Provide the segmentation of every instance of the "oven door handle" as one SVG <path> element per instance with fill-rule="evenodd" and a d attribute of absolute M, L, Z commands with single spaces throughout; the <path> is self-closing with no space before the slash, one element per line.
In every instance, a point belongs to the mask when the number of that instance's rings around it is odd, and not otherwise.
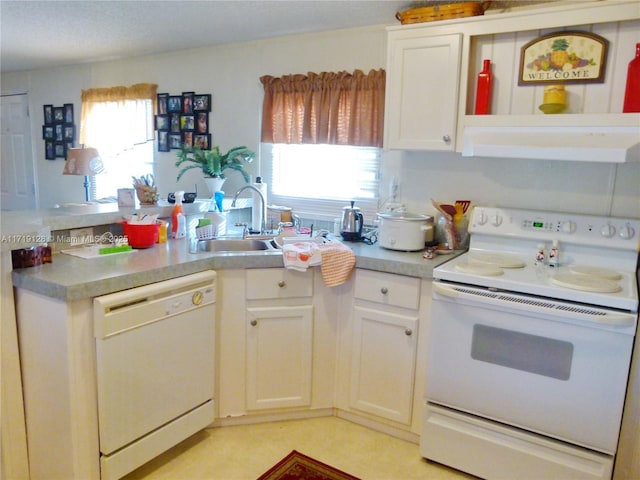
<path fill-rule="evenodd" d="M 444 296 L 446 296 L 452 298 L 456 298 L 460 297 L 460 293 L 456 290 L 453 288 L 447 286 L 440 283 L 434 282 L 433 285 L 433 289 L 438 293 Z"/>

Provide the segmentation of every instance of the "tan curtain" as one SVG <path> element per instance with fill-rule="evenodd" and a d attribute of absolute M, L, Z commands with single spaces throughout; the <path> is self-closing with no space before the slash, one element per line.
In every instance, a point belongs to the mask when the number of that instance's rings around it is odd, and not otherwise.
<path fill-rule="evenodd" d="M 353 73 L 343 72 L 330 72 L 286 75 L 281 77 L 264 76 L 260 78 L 264 88 L 261 141 L 267 143 L 295 144 L 308 143 L 382 147 L 384 118 L 385 70 L 371 70 L 368 75 L 357 69 Z"/>
<path fill-rule="evenodd" d="M 140 83 L 128 87 L 121 86 L 83 90 L 81 97 L 82 102 L 79 140 L 80 144 L 88 144 L 88 138 L 86 122 L 90 117 L 97 105 L 105 106 L 104 104 L 111 103 L 115 105 L 124 105 L 126 101 L 147 100 L 153 101 L 153 111 L 156 112 L 157 92 L 158 86 L 154 84 Z"/>

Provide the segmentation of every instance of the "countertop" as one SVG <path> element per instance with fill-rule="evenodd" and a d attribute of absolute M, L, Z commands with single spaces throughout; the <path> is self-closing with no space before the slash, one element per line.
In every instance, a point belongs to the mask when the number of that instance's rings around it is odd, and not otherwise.
<path fill-rule="evenodd" d="M 58 253 L 53 255 L 53 262 L 35 267 L 13 270 L 12 275 L 13 285 L 50 297 L 66 301 L 85 299 L 194 273 L 208 269 L 263 268 L 275 268 L 284 266 L 281 251 L 275 250 L 245 253 L 228 252 L 211 252 L 189 253 L 187 239 L 180 239 L 127 253 L 110 255 L 89 259 Z M 401 252 L 388 250 L 379 246 L 345 242 L 356 254 L 356 267 L 360 268 L 423 278 L 431 278 L 433 268 L 450 259 L 452 255 L 438 256 L 432 260 L 424 259 L 421 252 Z"/>

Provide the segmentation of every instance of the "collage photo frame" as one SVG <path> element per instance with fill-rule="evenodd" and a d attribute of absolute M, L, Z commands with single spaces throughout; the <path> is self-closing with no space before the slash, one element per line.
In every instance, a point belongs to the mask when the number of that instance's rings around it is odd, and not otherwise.
<path fill-rule="evenodd" d="M 155 117 L 155 128 L 158 133 L 158 152 L 164 152 L 185 147 L 196 147 L 206 150 L 211 150 L 211 136 L 209 124 L 209 115 L 211 111 L 211 94 L 198 94 L 192 91 L 187 91 L 179 95 L 171 95 L 167 93 L 157 93 L 157 113 Z"/>
<path fill-rule="evenodd" d="M 74 122 L 74 106 L 70 102 L 59 107 L 49 104 L 43 105 L 43 109 L 44 123 L 42 127 L 42 136 L 45 143 L 45 158 L 48 160 L 54 160 L 58 158 L 66 158 L 69 150 L 75 146 L 76 136 L 76 128 Z"/>

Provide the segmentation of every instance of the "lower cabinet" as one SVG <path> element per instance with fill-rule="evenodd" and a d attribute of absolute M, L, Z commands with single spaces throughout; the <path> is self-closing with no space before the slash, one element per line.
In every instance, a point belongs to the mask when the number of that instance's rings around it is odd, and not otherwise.
<path fill-rule="evenodd" d="M 412 415 L 418 320 L 417 314 L 409 315 L 387 312 L 356 305 L 353 312 L 353 330 L 350 403 L 353 408 L 405 424 L 410 424 Z"/>
<path fill-rule="evenodd" d="M 317 268 L 299 272 L 281 268 L 257 268 L 259 269 L 220 270 L 218 279 L 219 319 L 217 390 L 219 397 L 218 423 L 229 424 L 241 422 L 250 417 L 273 418 L 301 415 L 313 411 L 319 414 L 331 414 L 334 404 L 336 361 L 337 298 L 341 290 L 326 287 Z"/>
<path fill-rule="evenodd" d="M 417 278 L 394 274 L 358 269 L 353 282 L 351 295 L 341 304 L 341 326 L 339 335 L 338 364 L 336 403 L 339 413 L 355 421 L 372 426 L 413 441 L 418 438 L 422 414 L 421 405 L 424 394 L 425 353 L 430 301 L 429 283 Z"/>
<path fill-rule="evenodd" d="M 286 307 L 251 307 L 246 310 L 247 327 L 246 334 L 247 355 L 246 376 L 246 391 L 247 409 L 254 410 L 277 408 L 310 406 L 311 397 L 313 339 L 313 306 L 309 305 Z"/>

